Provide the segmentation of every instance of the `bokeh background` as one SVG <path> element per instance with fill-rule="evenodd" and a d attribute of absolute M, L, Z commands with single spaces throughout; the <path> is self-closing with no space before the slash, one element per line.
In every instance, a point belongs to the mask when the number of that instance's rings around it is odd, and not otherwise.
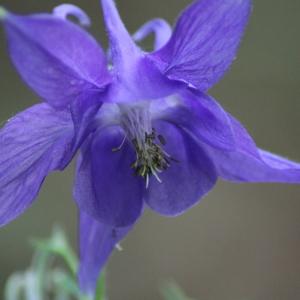
<path fill-rule="evenodd" d="M 148 211 L 123 244 L 124 251 L 115 253 L 109 264 L 108 271 L 110 300 L 159 300 L 158 289 L 166 279 L 175 279 L 191 297 L 201 300 L 300 300 L 300 186 L 273 184 L 250 185 L 219 182 L 216 189 L 212 192 L 196 207 L 184 215 L 175 219 L 166 219 Z M 254 0 L 254 12 L 238 56 L 230 72 L 211 92 L 227 110 L 236 116 L 244 123 L 261 147 L 300 161 L 300 83 L 299 79 L 300 65 L 300 0 Z M 72 243 L 76 246 L 77 211 L 71 193 L 74 165 L 64 172 L 52 174 L 46 181 L 36 202 L 22 217 L 0 230 L 0 295 L 8 274 L 23 269 L 30 263 L 31 251 L 28 240 L 31 236 L 44 237 L 49 236 L 53 223 L 63 224 Z M 21 81 L 9 61 L 5 46 L 5 36 L 0 32 L 0 122 L 4 121 L 17 112 L 37 102 L 38 98 Z M 119 9 L 130 31 L 134 31 L 145 21 L 154 17 L 163 17 L 172 23 L 180 10 L 188 4 L 189 0 L 117 0 Z M 16 0 L 1 0 L 0 4 L 15 12 L 26 13 L 51 10 L 60 1 Z M 106 46 L 101 13 L 97 0 L 72 1 L 86 10 L 93 20 L 92 33 Z"/>

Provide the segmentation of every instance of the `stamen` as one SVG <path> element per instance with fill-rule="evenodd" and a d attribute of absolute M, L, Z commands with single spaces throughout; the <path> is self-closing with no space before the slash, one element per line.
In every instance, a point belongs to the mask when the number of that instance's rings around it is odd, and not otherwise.
<path fill-rule="evenodd" d="M 127 137 L 125 136 L 127 135 L 125 135 L 121 143 L 118 147 L 112 149 L 112 152 L 117 152 L 121 150 L 124 145 L 125 142 Z"/>
<path fill-rule="evenodd" d="M 121 124 L 126 134 L 126 138 L 132 143 L 136 156 L 136 160 L 131 164 L 131 168 L 134 170 L 134 174 L 141 177 L 145 180 L 146 188 L 148 188 L 151 176 L 155 177 L 157 181 L 161 183 L 162 181 L 158 175 L 169 168 L 172 162 L 178 161 L 170 156 L 163 148 L 167 142 L 163 135 L 157 133 L 155 128 L 151 128 L 151 118 L 148 106 L 145 103 L 133 106 L 119 106 L 122 114 Z M 125 141 L 117 148 L 113 149 L 113 151 L 119 151 L 122 147 Z"/>
<path fill-rule="evenodd" d="M 158 182 L 162 182 L 158 174 L 166 170 L 170 165 L 172 161 L 177 161 L 174 159 L 156 143 L 156 139 L 159 139 L 154 128 L 151 133 L 145 133 L 144 141 L 139 143 L 136 138 L 132 140 L 136 153 L 136 161 L 130 166 L 135 170 L 135 174 L 144 178 L 146 182 L 146 189 L 149 184 L 149 179 L 152 175 L 156 178 Z M 160 135 L 162 142 L 163 140 L 165 145 L 166 143 L 165 139 Z"/>
<path fill-rule="evenodd" d="M 162 135 L 158 135 L 158 139 L 160 143 L 164 146 L 166 145 L 166 141 Z"/>
<path fill-rule="evenodd" d="M 147 174 L 146 177 L 145 181 L 146 179 L 146 189 L 148 189 L 149 185 L 149 174 Z"/>
<path fill-rule="evenodd" d="M 158 182 L 162 183 L 162 181 L 155 170 L 151 167 L 152 176 L 153 175 L 154 175 Z M 157 171 L 161 173 L 162 171 L 163 170 L 157 169 Z"/>

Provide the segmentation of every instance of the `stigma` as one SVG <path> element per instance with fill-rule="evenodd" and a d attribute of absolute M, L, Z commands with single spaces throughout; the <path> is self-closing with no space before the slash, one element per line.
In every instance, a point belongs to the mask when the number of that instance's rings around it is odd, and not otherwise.
<path fill-rule="evenodd" d="M 130 142 L 135 151 L 136 159 L 132 163 L 130 167 L 134 170 L 134 174 L 143 178 L 146 184 L 146 189 L 149 185 L 149 180 L 153 175 L 160 183 L 162 182 L 158 174 L 166 170 L 170 167 L 171 163 L 177 160 L 173 158 L 164 150 L 164 148 L 167 142 L 163 135 L 158 133 L 155 128 L 152 127 L 152 122 L 150 114 L 149 105 L 124 106 L 120 107 L 121 115 L 121 125 L 125 133 L 125 137 L 121 146 L 112 151 L 120 150 L 126 139 Z"/>

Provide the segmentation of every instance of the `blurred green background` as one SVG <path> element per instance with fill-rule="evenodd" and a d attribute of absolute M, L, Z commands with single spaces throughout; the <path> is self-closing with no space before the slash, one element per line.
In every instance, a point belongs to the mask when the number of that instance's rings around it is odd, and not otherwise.
<path fill-rule="evenodd" d="M 153 300 L 159 298 L 157 288 L 166 279 L 174 278 L 191 297 L 201 300 L 300 300 L 300 186 L 278 185 L 236 185 L 220 181 L 216 188 L 196 207 L 184 215 L 175 219 L 166 219 L 148 211 L 123 244 L 124 251 L 115 253 L 108 266 L 109 292 L 112 300 Z M 300 83 L 299 79 L 300 63 L 300 42 L 299 38 L 300 16 L 300 0 L 255 0 L 252 19 L 237 59 L 229 73 L 211 92 L 225 108 L 241 120 L 261 147 L 300 161 Z M 77 215 L 71 192 L 74 166 L 70 166 L 65 172 L 53 174 L 47 178 L 37 201 L 22 217 L 0 230 L 0 293 L 9 274 L 28 265 L 31 253 L 27 238 L 49 236 L 53 223 L 59 223 L 64 226 L 74 246 L 76 245 Z M 0 123 L 19 111 L 38 101 L 37 97 L 22 83 L 9 61 L 6 51 L 3 31 L 0 35 L 0 88 L 1 94 Z M 130 31 L 134 31 L 145 21 L 154 17 L 163 17 L 172 22 L 180 10 L 191 1 L 185 0 L 117 0 L 119 9 Z M 51 10 L 60 1 L 16 0 L 1 0 L 0 4 L 15 12 L 26 13 Z M 92 33 L 106 46 L 101 13 L 97 0 L 72 1 L 86 10 L 93 20 Z"/>

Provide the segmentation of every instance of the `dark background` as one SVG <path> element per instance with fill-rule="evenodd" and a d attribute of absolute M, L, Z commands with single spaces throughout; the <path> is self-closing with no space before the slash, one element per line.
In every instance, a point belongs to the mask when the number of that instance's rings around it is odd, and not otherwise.
<path fill-rule="evenodd" d="M 193 297 L 200 300 L 300 300 L 300 198 L 300 187 L 279 184 L 251 185 L 219 182 L 216 189 L 207 196 L 198 206 L 182 216 L 175 219 L 163 218 L 148 211 L 123 244 L 124 252 L 116 252 L 108 266 L 110 300 L 155 300 L 159 298 L 157 290 L 164 280 L 173 278 Z M 300 161 L 300 103 L 299 99 L 300 85 L 299 79 L 300 55 L 299 27 L 300 23 L 300 0 L 255 0 L 252 19 L 237 59 L 225 79 L 211 91 L 223 106 L 242 121 L 262 147 Z M 64 226 L 73 244 L 76 245 L 76 208 L 72 200 L 71 190 L 74 166 L 70 166 L 67 171 L 50 175 L 43 187 L 38 200 L 22 217 L 0 230 L 0 292 L 2 292 L 5 280 L 10 273 L 23 269 L 29 264 L 31 249 L 27 242 L 30 236 L 44 237 L 48 236 L 54 223 L 59 223 Z M 3 31 L 0 35 L 0 123 L 19 111 L 38 101 L 37 97 L 22 83 L 10 63 L 6 52 Z M 172 22 L 178 13 L 190 1 L 176 0 L 118 0 L 118 5 L 125 22 L 131 32 L 148 19 L 155 17 L 163 17 Z M 0 4 L 15 12 L 22 13 L 50 11 L 59 1 L 18 0 L 1 0 Z M 86 10 L 93 20 L 92 33 L 106 45 L 101 14 L 97 0 L 72 1 Z"/>

